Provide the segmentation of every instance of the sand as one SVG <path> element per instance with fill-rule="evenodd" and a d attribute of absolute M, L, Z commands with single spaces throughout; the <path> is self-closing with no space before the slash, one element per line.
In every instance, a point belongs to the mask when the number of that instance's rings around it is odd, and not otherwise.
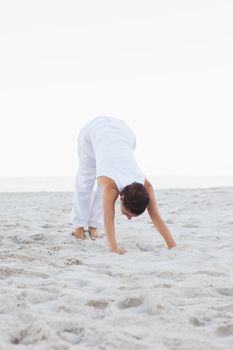
<path fill-rule="evenodd" d="M 152 226 L 147 214 L 129 221 L 117 211 L 116 220 L 119 244 L 128 251 L 125 255 L 121 256 L 108 252 L 104 237 L 96 241 L 77 241 L 71 234 L 69 219 L 72 197 L 71 193 L 40 192 L 36 193 L 0 193 L 0 349 L 55 349 L 105 349 L 206 350 L 233 349 L 233 188 L 213 188 L 211 189 L 161 190 L 156 192 L 160 210 L 178 244 L 177 249 L 167 250 L 161 237 Z"/>

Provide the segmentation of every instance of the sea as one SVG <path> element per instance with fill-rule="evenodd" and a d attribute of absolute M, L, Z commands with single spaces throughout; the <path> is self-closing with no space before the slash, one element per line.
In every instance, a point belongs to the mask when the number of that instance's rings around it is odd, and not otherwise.
<path fill-rule="evenodd" d="M 39 192 L 43 191 L 62 192 L 74 192 L 74 187 L 75 181 L 74 177 L 69 176 L 63 177 L 51 177 L 0 177 L 0 192 Z M 154 176 L 156 175 L 150 175 L 152 176 L 147 176 L 148 180 L 152 183 L 155 189 L 173 189 L 196 188 L 227 187 L 233 187 L 233 176 L 194 176 L 164 175 Z"/>

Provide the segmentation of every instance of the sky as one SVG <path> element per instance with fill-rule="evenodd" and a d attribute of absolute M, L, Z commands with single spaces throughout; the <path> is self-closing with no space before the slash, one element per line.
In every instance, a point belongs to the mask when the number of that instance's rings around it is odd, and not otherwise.
<path fill-rule="evenodd" d="M 136 158 L 144 173 L 156 175 L 233 175 L 232 153 L 233 149 L 233 1 L 228 0 L 158 0 L 76 0 L 8 1 L 0 1 L 0 176 L 73 176 L 79 164 L 76 153 L 78 132 L 85 123 L 97 116 L 106 115 L 122 119 L 130 126 L 137 136 Z"/>

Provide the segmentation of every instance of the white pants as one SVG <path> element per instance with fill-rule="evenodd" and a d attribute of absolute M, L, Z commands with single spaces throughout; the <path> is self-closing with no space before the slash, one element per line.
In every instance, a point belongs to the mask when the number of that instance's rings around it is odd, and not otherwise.
<path fill-rule="evenodd" d="M 75 188 L 73 200 L 73 204 L 71 216 L 71 223 L 74 228 L 83 227 L 89 226 L 98 228 L 103 226 L 102 198 L 101 190 L 100 186 L 96 182 L 96 166 L 95 155 L 92 146 L 87 137 L 88 125 L 82 128 L 79 135 L 78 140 L 78 146 L 79 168 L 76 175 L 75 184 Z M 96 183 L 96 188 L 94 188 Z"/>

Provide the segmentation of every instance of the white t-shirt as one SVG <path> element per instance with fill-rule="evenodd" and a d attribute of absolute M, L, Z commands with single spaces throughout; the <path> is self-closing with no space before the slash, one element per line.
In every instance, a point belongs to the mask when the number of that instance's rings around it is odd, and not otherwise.
<path fill-rule="evenodd" d="M 86 137 L 91 143 L 95 155 L 96 167 L 96 177 L 106 176 L 114 180 L 119 191 L 120 191 L 126 186 L 134 182 L 144 184 L 145 178 L 135 159 L 133 152 L 136 146 L 136 138 L 134 134 L 124 121 L 122 120 L 110 117 L 97 117 L 87 124 L 86 129 Z"/>

